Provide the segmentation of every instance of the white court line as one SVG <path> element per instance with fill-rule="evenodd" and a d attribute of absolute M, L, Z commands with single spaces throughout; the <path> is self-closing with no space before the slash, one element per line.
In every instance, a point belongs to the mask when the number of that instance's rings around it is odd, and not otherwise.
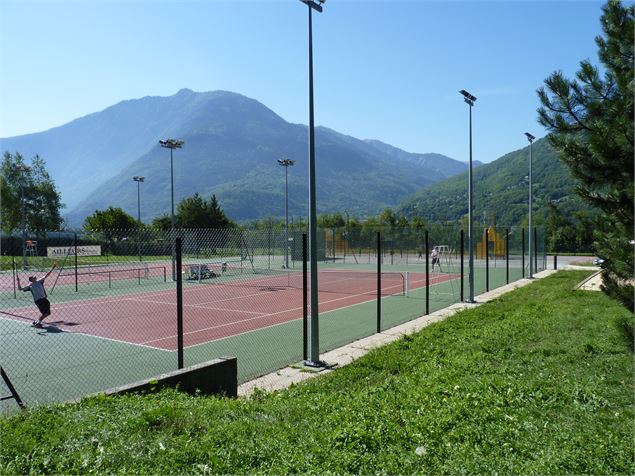
<path fill-rule="evenodd" d="M 184 302 L 183 307 L 201 308 L 199 309 L 213 310 L 231 312 L 247 313 L 250 314 L 264 315 L 263 313 L 259 312 L 250 311 L 233 309 L 221 308 L 209 307 L 199 304 L 185 304 Z M 138 300 L 138 302 L 151 303 L 159 304 L 164 305 L 176 305 L 176 303 L 168 303 L 160 301 L 142 300 Z M 127 299 L 133 301 L 136 299 Z M 205 302 L 201 304 L 206 304 Z"/>
<path fill-rule="evenodd" d="M 59 327 L 64 325 L 62 324 L 56 325 L 54 322 L 50 323 L 45 322 L 45 326 L 52 326 L 60 330 L 62 333 L 75 335 L 79 335 L 97 339 L 115 342 L 123 344 L 131 345 L 155 350 L 159 350 L 167 352 L 174 352 L 174 350 L 170 350 L 143 344 L 144 343 L 136 343 L 128 341 L 100 336 L 83 332 L 76 332 L 71 329 L 63 329 Z M 17 320 L 4 317 L 0 313 L 0 319 L 9 322 L 15 322 L 26 325 L 30 328 L 32 325 L 28 322 L 17 321 Z M 46 327 L 42 328 L 33 328 L 38 330 L 36 333 L 46 331 Z"/>
<path fill-rule="evenodd" d="M 145 348 L 155 350 L 160 350 L 160 351 L 173 353 L 176 350 L 165 349 L 160 347 L 156 347 L 151 345 L 147 345 L 144 343 L 138 343 L 117 339 L 80 332 L 75 332 L 71 330 L 67 331 L 62 330 L 62 332 L 70 334 L 87 336 L 88 337 L 95 338 L 108 341 Z M 174 335 L 173 338 L 177 338 Z"/>
<path fill-rule="evenodd" d="M 209 344 L 211 342 L 216 342 L 259 331 L 287 324 L 302 319 L 300 318 L 290 320 L 261 327 L 234 334 L 209 341 L 199 343 L 188 346 L 187 349 Z M 329 311 L 321 312 L 320 315 L 327 314 L 369 303 L 372 300 L 367 300 L 360 303 L 355 303 L 347 306 L 343 306 Z M 354 297 L 355 296 L 348 296 L 346 297 L 320 303 L 321 304 Z M 271 314 L 272 315 L 279 314 L 283 312 L 295 311 L 302 308 L 294 308 L 292 309 Z M 440 283 L 432 283 L 431 286 L 445 283 L 449 281 L 444 281 Z M 391 294 L 387 296 L 383 296 L 382 299 L 393 297 Z M 199 331 L 194 331 L 190 333 L 195 333 Z M 156 341 L 147 341 L 151 343 Z M 252 321 L 256 319 L 248 319 Z M 230 323 L 225 325 L 231 325 Z M 175 336 L 172 336 L 173 339 Z"/>
<path fill-rule="evenodd" d="M 75 307 L 80 307 L 97 302 L 97 304 L 105 304 L 122 301 L 155 302 L 161 304 L 174 304 L 145 300 L 140 298 L 115 296 L 117 297 L 107 298 L 99 297 L 85 302 L 69 301 L 76 304 L 61 303 L 56 305 L 64 308 Z M 99 336 L 82 332 L 62 331 L 70 334 L 81 335 L 125 344 L 132 345 L 169 352 L 175 351 L 153 346 L 148 344 L 155 342 L 159 342 L 175 338 L 176 334 L 163 338 L 137 343 Z M 303 308 L 299 307 L 268 314 L 255 313 L 253 314 L 261 314 L 255 317 L 189 332 L 183 335 L 188 335 L 256 320 L 261 318 L 275 316 L 287 312 L 297 311 Z M 232 335 L 216 339 L 216 341 L 261 330 L 291 322 L 298 319 L 282 322 Z M 361 293 L 321 302 L 320 304 L 326 304 L 348 299 L 352 299 L 358 296 L 375 295 L 377 291 L 372 291 L 365 293 Z M 268 291 L 237 297 L 229 298 L 218 301 L 210 301 L 209 304 L 267 294 L 270 294 L 276 291 Z M 360 303 L 356 303 L 321 313 L 326 314 L 370 302 L 370 299 Z M 144 293 L 149 296 L 156 295 L 160 296 L 165 294 L 172 295 L 173 289 Z M 209 343 L 209 341 L 187 347 L 190 348 Z M 401 285 L 394 285 L 384 289 L 388 290 L 397 287 L 401 287 Z M 226 311 L 253 313 L 249 311 L 228 310 Z M 425 279 L 421 280 L 413 280 L 410 282 L 418 282 L 425 283 Z M 199 288 L 187 288 L 185 290 L 196 290 Z M 201 307 L 197 305 L 185 305 L 192 307 Z M 448 281 L 443 281 L 443 283 L 431 283 L 432 285 L 444 283 Z M 345 280 L 356 279 L 353 277 L 349 277 Z M 393 296 L 382 296 L 383 299 Z M 202 309 L 213 309 L 204 307 Z M 453 275 L 445 274 L 449 277 Z"/>
<path fill-rule="evenodd" d="M 294 321 L 300 320 L 301 318 L 294 319 L 257 328 L 234 334 L 209 341 L 203 342 L 186 347 L 189 348 L 193 348 L 199 346 L 206 345 L 212 342 L 216 342 L 259 331 L 279 326 L 288 324 Z M 320 312 L 320 315 L 323 315 L 332 313 L 357 306 L 370 303 L 373 300 L 367 300 L 360 303 L 356 303 L 334 309 L 328 311 Z M 352 295 L 347 297 L 319 303 L 321 304 L 354 297 Z M 385 299 L 396 296 L 390 295 L 382 296 L 382 299 Z M 292 310 L 296 310 L 301 308 L 291 309 Z M 271 315 L 279 314 L 278 312 Z"/>
<path fill-rule="evenodd" d="M 190 335 L 234 325 L 253 321 L 264 318 L 278 315 L 289 312 L 294 312 L 303 309 L 303 307 L 296 307 L 272 313 L 265 314 L 258 316 L 222 324 L 184 333 L 184 335 Z M 356 294 L 321 302 L 318 304 L 323 305 L 348 299 L 352 299 L 362 295 L 370 295 L 368 294 Z M 365 303 L 370 302 L 370 300 L 367 300 L 361 303 L 356 303 L 321 313 L 323 314 L 328 313 Z M 246 332 L 250 332 L 257 330 L 265 329 L 274 325 L 284 324 L 297 319 L 292 319 L 292 320 L 277 324 L 275 324 L 248 331 Z M 168 337 L 144 342 L 145 345 L 153 342 L 158 342 L 169 339 L 167 338 Z M 383 296 L 382 299 L 386 298 L 391 296 Z M 191 348 L 195 346 L 187 346 Z M 240 334 L 233 334 L 236 335 L 242 335 Z"/>

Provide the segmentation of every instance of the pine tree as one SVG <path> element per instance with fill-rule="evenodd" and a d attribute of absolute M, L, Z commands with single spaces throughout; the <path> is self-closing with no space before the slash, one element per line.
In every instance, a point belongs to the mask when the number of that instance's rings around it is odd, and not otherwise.
<path fill-rule="evenodd" d="M 540 123 L 550 131 L 549 142 L 560 153 L 560 157 L 578 181 L 576 191 L 585 200 L 604 212 L 597 223 L 596 246 L 599 255 L 604 259 L 603 288 L 610 295 L 620 300 L 633 311 L 633 266 L 634 194 L 633 165 L 634 151 L 633 104 L 634 92 L 634 5 L 626 6 L 616 0 L 610 0 L 603 8 L 601 23 L 604 35 L 595 38 L 603 73 L 588 60 L 582 61 L 575 79 L 569 80 L 559 71 L 553 73 L 538 91 L 542 106 L 538 111 Z"/>

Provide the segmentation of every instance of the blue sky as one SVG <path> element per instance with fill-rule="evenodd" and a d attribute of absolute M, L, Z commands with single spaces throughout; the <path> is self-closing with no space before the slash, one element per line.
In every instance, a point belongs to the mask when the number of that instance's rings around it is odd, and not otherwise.
<path fill-rule="evenodd" d="M 473 111 L 474 159 L 487 162 L 526 145 L 525 130 L 541 138 L 545 132 L 536 122 L 538 102 L 536 90 L 550 73 L 558 69 L 573 77 L 582 58 L 598 63 L 594 39 L 600 32 L 601 2 L 593 1 L 418 1 L 328 0 L 322 14 L 314 14 L 315 122 L 355 137 L 378 139 L 411 152 L 438 152 L 459 160 L 467 161 L 467 106 L 457 91 L 466 89 L 478 98 Z M 307 7 L 296 0 L 273 1 L 157 0 L 0 0 L 0 138 L 49 129 L 124 100 L 146 96 L 170 96 L 185 87 L 198 91 L 229 90 L 257 99 L 288 121 L 307 124 Z"/>

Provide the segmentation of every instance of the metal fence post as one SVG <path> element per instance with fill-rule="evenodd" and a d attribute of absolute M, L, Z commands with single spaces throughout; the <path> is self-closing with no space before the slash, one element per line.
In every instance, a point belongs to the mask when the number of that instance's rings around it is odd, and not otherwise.
<path fill-rule="evenodd" d="M 509 230 L 510 229 L 506 228 L 505 243 L 506 264 L 506 284 L 509 284 Z"/>
<path fill-rule="evenodd" d="M 426 290 L 425 294 L 426 298 L 425 300 L 426 302 L 425 314 L 428 315 L 429 313 L 429 290 L 430 286 L 429 273 L 429 234 L 428 230 L 425 230 L 425 261 L 426 267 L 425 265 L 426 273 Z"/>
<path fill-rule="evenodd" d="M 557 270 L 558 269 L 557 264 L 557 255 L 554 255 L 554 270 Z"/>
<path fill-rule="evenodd" d="M 78 262 L 77 237 L 77 233 L 74 233 L 74 261 L 75 287 L 75 291 L 78 292 Z"/>
<path fill-rule="evenodd" d="M 377 235 L 377 257 L 378 255 L 377 264 L 377 305 L 376 328 L 376 332 L 379 333 L 381 332 L 381 260 L 382 262 L 381 255 L 382 251 L 381 246 L 381 234 L 378 230 Z"/>
<path fill-rule="evenodd" d="M 331 230 L 332 243 L 332 247 L 333 263 L 337 262 L 336 261 L 336 247 L 335 238 L 336 234 L 334 226 Z"/>
<path fill-rule="evenodd" d="M 489 290 L 489 229 L 485 227 L 485 248 L 486 270 L 486 292 L 490 291 Z"/>
<path fill-rule="evenodd" d="M 461 277 L 460 284 L 460 301 L 463 302 L 464 300 L 464 230 L 460 229 L 460 273 Z"/>
<path fill-rule="evenodd" d="M 307 250 L 307 233 L 302 233 L 302 258 L 303 280 L 303 360 L 308 361 L 308 301 L 307 297 L 308 293 L 307 266 L 308 255 Z"/>
<path fill-rule="evenodd" d="M 13 288 L 14 298 L 17 299 L 16 285 L 16 281 L 17 273 L 16 266 L 15 257 L 12 257 L 12 270 L 13 284 Z"/>
<path fill-rule="evenodd" d="M 537 242 L 538 234 L 538 230 L 535 226 L 534 229 L 534 271 L 538 273 L 538 240 Z"/>
<path fill-rule="evenodd" d="M 525 278 L 525 236 L 524 234 L 525 230 L 523 227 L 521 230 L 521 238 L 522 258 L 522 278 Z"/>
<path fill-rule="evenodd" d="M 177 308 L 177 335 L 178 369 L 182 369 L 184 366 L 183 322 L 183 304 L 182 281 L 182 274 L 180 271 L 182 268 L 182 240 L 180 236 L 176 238 L 176 268 L 179 272 L 176 273 L 176 286 Z"/>

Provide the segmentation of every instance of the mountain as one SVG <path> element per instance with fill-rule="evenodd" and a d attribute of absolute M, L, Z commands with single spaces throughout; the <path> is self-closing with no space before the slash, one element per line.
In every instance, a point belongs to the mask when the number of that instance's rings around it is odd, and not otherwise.
<path fill-rule="evenodd" d="M 173 154 L 175 203 L 197 192 L 205 197 L 215 193 L 227 214 L 234 220 L 283 215 L 284 169 L 277 164 L 278 158 L 296 159 L 296 164 L 288 169 L 290 215 L 307 215 L 308 189 L 307 126 L 289 123 L 257 101 L 232 92 L 218 91 L 198 93 L 184 88 L 171 97 L 147 97 L 122 102 L 48 131 L 0 140 L 1 150 L 18 151 L 28 158 L 36 154 L 44 158 L 68 208 L 67 218 L 72 225 L 82 224 L 83 218 L 95 210 L 112 206 L 121 207 L 133 216 L 137 215 L 137 184 L 131 180 L 134 175 L 143 175 L 146 181 L 141 184 L 142 220 L 147 221 L 170 210 L 170 151 L 159 146 L 158 139 L 175 138 L 184 140 L 184 146 Z M 386 207 L 394 206 L 416 191 L 466 169 L 466 164 L 438 154 L 412 154 L 380 142 L 353 138 L 319 126 L 316 130 L 316 167 L 318 212 L 348 211 L 358 215 L 373 214 Z"/>
<path fill-rule="evenodd" d="M 473 216 L 476 223 L 491 224 L 495 222 L 501 225 L 517 225 L 526 220 L 528 212 L 528 186 L 529 146 L 509 153 L 492 162 L 473 170 L 474 203 Z M 569 171 L 558 158 L 557 153 L 551 148 L 546 139 L 541 139 L 533 143 L 532 159 L 533 205 L 533 216 L 539 221 L 547 216 L 549 202 L 554 203 L 567 217 L 579 209 L 594 213 L 574 192 L 575 182 Z M 405 199 L 398 208 L 407 215 L 419 214 L 429 219 L 438 220 L 458 220 L 469 212 L 467 197 L 468 181 L 467 172 L 463 172 L 445 181 L 437 183 Z"/>
<path fill-rule="evenodd" d="M 434 153 L 410 153 L 380 141 L 367 139 L 365 142 L 385 154 L 398 160 L 408 161 L 426 169 L 435 172 L 441 177 L 448 178 L 466 170 L 466 164 L 449 158 L 443 155 Z M 484 164 L 482 162 L 475 160 L 473 163 L 473 169 Z"/>
<path fill-rule="evenodd" d="M 62 194 L 63 200 L 69 209 L 82 202 L 96 185 L 113 176 L 122 168 L 138 158 L 156 144 L 158 140 L 170 134 L 175 135 L 183 134 L 193 126 L 192 120 L 201 115 L 201 110 L 210 98 L 224 94 L 219 92 L 197 94 L 187 89 L 183 89 L 171 97 L 147 97 L 140 99 L 123 101 L 100 112 L 90 114 L 66 124 L 46 131 L 14 137 L 0 139 L 1 151 L 20 152 L 26 159 L 38 154 L 46 161 L 48 169 Z"/>

